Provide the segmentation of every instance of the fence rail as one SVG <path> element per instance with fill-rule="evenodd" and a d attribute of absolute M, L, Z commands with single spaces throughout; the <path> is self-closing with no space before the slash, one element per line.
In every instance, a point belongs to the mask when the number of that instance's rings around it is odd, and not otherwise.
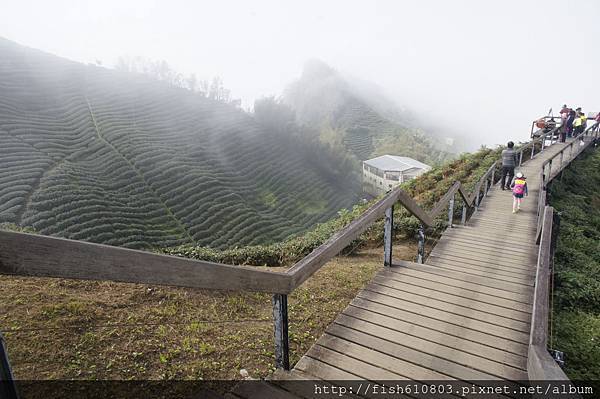
<path fill-rule="evenodd" d="M 542 231 L 538 255 L 538 259 L 536 273 L 536 282 L 534 296 L 530 337 L 530 341 L 528 351 L 528 356 L 527 369 L 530 380 L 541 380 L 546 381 L 551 380 L 568 381 L 569 379 L 548 352 L 547 346 L 549 307 L 549 293 L 551 257 L 551 252 L 553 238 L 552 234 L 554 209 L 549 206 L 545 206 L 543 213 Z"/>
<path fill-rule="evenodd" d="M 541 234 L 544 209 L 546 205 L 546 198 L 547 188 L 551 181 L 557 177 L 569 164 L 591 145 L 597 143 L 599 135 L 599 123 L 594 123 L 578 136 L 559 152 L 550 158 L 543 162 L 540 172 L 540 181 L 537 213 L 538 217 L 536 235 L 536 242 L 539 242 Z M 568 152 L 568 156 L 564 155 Z M 558 162 L 554 161 L 558 158 Z"/>

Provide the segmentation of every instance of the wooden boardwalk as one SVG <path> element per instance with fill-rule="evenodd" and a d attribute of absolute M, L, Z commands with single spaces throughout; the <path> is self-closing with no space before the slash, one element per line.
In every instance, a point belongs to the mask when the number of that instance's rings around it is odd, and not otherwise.
<path fill-rule="evenodd" d="M 565 145 L 555 144 L 519 168 L 527 177 L 529 192 L 520 212 L 512 214 L 512 195 L 510 191 L 502 191 L 498 185 L 491 188 L 481 206 L 465 226 L 459 225 L 446 230 L 423 264 L 396 260 L 391 267 L 384 267 L 335 320 L 320 338 L 290 372 L 277 371 L 270 382 L 262 385 L 264 389 L 235 393 L 240 397 L 295 397 L 292 393 L 276 387 L 278 380 L 367 380 L 372 381 L 395 380 L 458 380 L 467 382 L 486 380 L 528 381 L 527 361 L 538 250 L 536 235 L 538 196 L 542 163 L 559 152 Z"/>

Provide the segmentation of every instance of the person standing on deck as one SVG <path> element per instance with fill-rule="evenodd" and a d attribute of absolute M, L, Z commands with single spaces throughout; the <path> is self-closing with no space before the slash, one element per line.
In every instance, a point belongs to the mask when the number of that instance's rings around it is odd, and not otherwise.
<path fill-rule="evenodd" d="M 577 118 L 575 119 L 573 124 L 574 128 L 574 137 L 576 137 L 584 131 L 587 123 L 587 119 L 582 111 L 578 111 Z"/>
<path fill-rule="evenodd" d="M 527 186 L 526 177 L 520 172 L 518 172 L 515 177 L 511 182 L 510 187 L 512 189 L 513 197 L 513 213 L 517 213 L 520 209 L 523 197 L 528 195 L 528 190 Z"/>
<path fill-rule="evenodd" d="M 567 137 L 572 137 L 573 129 L 573 123 L 575 119 L 576 115 L 576 113 L 575 111 L 571 109 L 569 112 L 569 114 L 566 121 L 566 127 Z"/>
<path fill-rule="evenodd" d="M 517 164 L 518 160 L 516 151 L 514 149 L 514 144 L 511 140 L 507 144 L 508 148 L 502 151 L 502 174 L 500 182 L 501 188 L 502 190 L 509 189 L 509 185 L 513 178 L 514 174 L 514 170 Z"/>
<path fill-rule="evenodd" d="M 570 109 L 566 104 L 564 104 L 560 112 L 561 120 L 560 137 L 560 141 L 564 143 L 566 141 L 567 131 L 567 126 L 566 122 L 569 115 Z"/>

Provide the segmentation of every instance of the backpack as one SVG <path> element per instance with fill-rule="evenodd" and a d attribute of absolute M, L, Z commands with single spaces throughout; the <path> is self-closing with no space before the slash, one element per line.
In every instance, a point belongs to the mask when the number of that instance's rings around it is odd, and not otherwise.
<path fill-rule="evenodd" d="M 525 186 L 526 182 L 524 179 L 516 179 L 514 183 L 513 190 L 512 190 L 514 194 L 518 194 L 519 195 L 523 194 L 525 190 Z"/>

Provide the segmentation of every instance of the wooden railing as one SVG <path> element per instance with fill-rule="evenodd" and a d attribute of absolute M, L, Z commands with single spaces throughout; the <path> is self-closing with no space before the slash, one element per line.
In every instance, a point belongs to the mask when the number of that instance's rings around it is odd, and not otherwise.
<path fill-rule="evenodd" d="M 563 170 L 589 146 L 597 143 L 599 137 L 598 124 L 594 124 L 588 128 L 559 152 L 542 164 L 539 198 L 538 203 L 538 226 L 536 239 L 539 245 L 531 326 L 527 368 L 529 379 L 541 381 L 568 381 L 569 379 L 549 353 L 547 348 L 548 332 L 548 320 L 550 311 L 549 304 L 549 291 L 551 270 L 554 244 L 557 237 L 553 236 L 554 209 L 546 205 L 547 197 L 547 188 L 551 181 L 561 174 Z M 553 162 L 558 156 L 560 160 L 558 167 L 552 168 Z M 564 156 L 568 150 L 568 156 Z"/>
<path fill-rule="evenodd" d="M 384 217 L 384 265 L 390 266 L 392 262 L 393 210 L 398 202 L 419 220 L 417 261 L 423 263 L 425 255 L 425 227 L 433 227 L 435 219 L 448 209 L 448 225 L 452 228 L 455 199 L 457 193 L 463 203 L 461 222 L 467 224 L 470 211 L 476 211 L 495 179 L 495 172 L 500 161 L 496 161 L 476 183 L 471 194 L 467 194 L 460 182 L 456 182 L 429 212 L 424 210 L 400 188 L 396 188 L 369 208 L 358 218 L 337 233 L 285 272 L 276 272 L 257 267 L 237 266 L 207 262 L 53 237 L 5 231 L 0 231 L 0 274 L 94 280 L 103 280 L 221 290 L 266 292 L 272 294 L 275 340 L 275 359 L 277 368 L 289 369 L 289 354 L 287 296 L 371 226 L 376 221 Z M 554 130 L 517 149 L 520 165 L 523 161 L 523 153 L 531 148 L 531 158 L 535 157 L 535 150 L 539 146 L 542 152 L 549 136 L 551 143 Z"/>
<path fill-rule="evenodd" d="M 551 252 L 553 238 L 552 233 L 554 211 L 552 207 L 545 205 L 542 220 L 542 232 L 539 246 L 535 288 L 533 305 L 530 337 L 527 366 L 528 375 L 530 380 L 546 381 L 551 380 L 568 381 L 569 379 L 559 366 L 550 355 L 547 349 L 547 345 L 549 309 L 549 286 L 550 282 L 552 251 Z"/>
<path fill-rule="evenodd" d="M 599 136 L 598 122 L 590 126 L 573 140 L 559 152 L 544 162 L 540 171 L 540 179 L 538 205 L 537 213 L 538 217 L 536 239 L 539 243 L 541 233 L 544 207 L 546 206 L 546 199 L 547 187 L 551 181 L 555 178 L 576 158 L 591 145 L 597 143 Z"/>

